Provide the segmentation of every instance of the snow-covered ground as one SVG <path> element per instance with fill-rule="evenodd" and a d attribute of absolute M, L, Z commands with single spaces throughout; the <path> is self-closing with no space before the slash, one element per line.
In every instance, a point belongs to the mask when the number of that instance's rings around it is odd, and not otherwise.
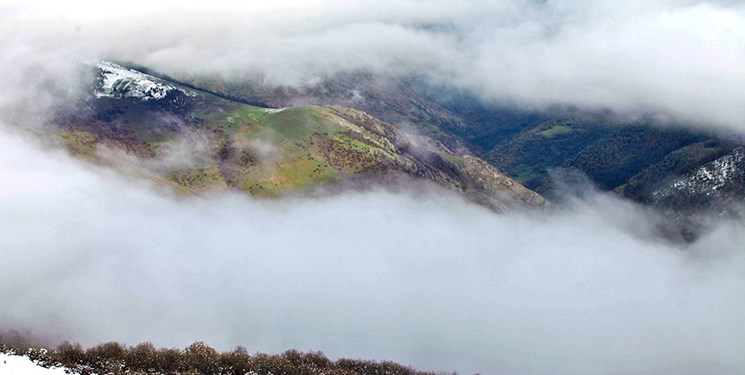
<path fill-rule="evenodd" d="M 720 192 L 737 184 L 743 179 L 743 166 L 745 166 L 745 149 L 738 147 L 731 153 L 704 165 L 687 175 L 679 178 L 663 189 L 654 193 L 655 198 L 659 199 L 667 197 L 681 192 L 689 196 L 716 196 Z"/>
<path fill-rule="evenodd" d="M 0 353 L 0 374 L 5 375 L 65 375 L 66 373 L 64 368 L 45 368 L 38 365 L 31 361 L 28 357 L 24 356 L 11 355 L 4 353 Z"/>
<path fill-rule="evenodd" d="M 99 69 L 101 75 L 101 79 L 95 93 L 99 97 L 128 97 L 141 98 L 142 100 L 161 99 L 165 97 L 170 91 L 177 90 L 189 95 L 191 94 L 183 90 L 147 74 L 107 61 L 100 61 L 92 65 Z"/>

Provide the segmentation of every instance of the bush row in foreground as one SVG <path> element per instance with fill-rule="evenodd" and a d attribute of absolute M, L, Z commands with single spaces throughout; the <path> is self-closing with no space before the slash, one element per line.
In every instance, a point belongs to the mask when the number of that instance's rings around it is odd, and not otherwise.
<path fill-rule="evenodd" d="M 244 347 L 237 347 L 235 350 L 221 353 L 202 342 L 195 342 L 184 349 L 170 348 L 156 348 L 150 343 L 143 343 L 133 346 L 128 346 L 113 342 L 104 343 L 87 349 L 76 343 L 64 342 L 55 348 L 42 348 L 36 347 L 16 333 L 0 334 L 0 352 L 26 355 L 41 366 L 48 367 L 62 366 L 82 375 L 97 374 L 196 374 L 303 375 L 311 374 L 328 375 L 434 375 L 434 373 L 420 372 L 408 367 L 388 361 L 381 362 L 352 359 L 341 359 L 333 361 L 320 352 L 303 353 L 295 350 L 289 350 L 281 354 L 273 355 L 259 353 L 251 355 Z"/>

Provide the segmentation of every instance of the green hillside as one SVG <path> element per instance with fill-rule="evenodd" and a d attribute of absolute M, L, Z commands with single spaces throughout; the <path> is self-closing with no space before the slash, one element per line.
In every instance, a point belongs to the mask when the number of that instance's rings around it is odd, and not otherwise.
<path fill-rule="evenodd" d="M 156 99 L 133 97 L 126 92 L 106 93 L 88 99 L 87 108 L 59 118 L 53 136 L 74 154 L 104 165 L 120 168 L 124 166 L 149 178 L 168 183 L 185 192 L 194 193 L 222 190 L 239 190 L 259 197 L 272 198 L 297 194 L 314 194 L 344 186 L 361 187 L 413 182 L 435 184 L 462 194 L 472 200 L 498 210 L 513 205 L 542 205 L 544 201 L 542 197 L 502 174 L 487 163 L 471 154 L 455 151 L 431 137 L 408 132 L 363 112 L 342 106 L 301 106 L 285 108 L 266 108 L 248 104 L 143 74 L 141 79 L 168 87 L 168 95 Z"/>

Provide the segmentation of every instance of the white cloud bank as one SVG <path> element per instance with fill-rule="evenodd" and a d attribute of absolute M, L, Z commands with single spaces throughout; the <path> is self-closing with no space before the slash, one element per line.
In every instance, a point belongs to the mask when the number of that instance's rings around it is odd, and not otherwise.
<path fill-rule="evenodd" d="M 225 350 L 239 343 L 252 350 L 279 351 L 289 348 L 321 350 L 332 356 L 392 359 L 427 369 L 454 369 L 487 373 L 742 373 L 745 368 L 745 317 L 744 230 L 742 221 L 725 222 L 687 248 L 654 239 L 648 213 L 623 202 L 600 196 L 549 212 L 495 214 L 454 197 L 380 192 L 348 194 L 326 199 L 263 202 L 236 195 L 184 199 L 36 147 L 4 132 L 0 139 L 0 322 L 39 330 L 88 344 L 111 340 L 183 346 L 200 339 Z M 745 14 L 742 6 L 727 2 L 659 1 L 527 2 L 361 1 L 284 3 L 236 8 L 218 1 L 203 9 L 199 4 L 128 4 L 112 10 L 109 4 L 0 4 L 0 114 L 16 126 L 40 121 L 41 110 L 75 87 L 74 61 L 101 56 L 138 62 L 169 73 L 213 73 L 235 78 L 259 72 L 275 84 L 304 84 L 334 72 L 364 69 L 383 74 L 422 72 L 494 99 L 533 105 L 556 103 L 652 112 L 742 132 L 745 107 Z"/>
<path fill-rule="evenodd" d="M 199 339 L 225 350 L 240 344 L 259 351 L 323 350 L 327 355 L 397 360 L 419 368 L 495 374 L 612 373 L 668 374 L 739 373 L 745 369 L 745 329 L 740 322 L 745 315 L 744 230 L 742 221 L 728 221 L 687 248 L 655 239 L 649 214 L 627 203 L 600 196 L 549 212 L 496 214 L 452 196 L 392 194 L 384 191 L 350 194 L 323 199 L 263 202 L 236 195 L 183 199 L 60 155 L 43 151 L 15 136 L 0 136 L 0 300 L 0 322 L 88 344 L 114 340 L 132 344 L 148 340 L 158 345 L 183 347 Z"/>
<path fill-rule="evenodd" d="M 400 0 L 343 2 L 334 0 L 305 2 L 287 1 L 266 4 L 211 1 L 208 6 L 198 2 L 131 2 L 115 7 L 103 3 L 71 2 L 12 3 L 0 8 L 2 39 L 0 46 L 5 62 L 16 68 L 45 55 L 38 64 L 49 67 L 61 58 L 89 58 L 106 57 L 137 62 L 169 73 L 225 75 L 234 79 L 261 73 L 270 83 L 294 85 L 309 84 L 328 74 L 363 69 L 382 74 L 423 73 L 491 99 L 531 106 L 566 104 L 589 108 L 610 108 L 621 112 L 652 113 L 675 119 L 743 131 L 745 125 L 745 7 L 739 2 L 675 0 L 639 1 L 541 1 L 519 0 L 462 2 Z"/>

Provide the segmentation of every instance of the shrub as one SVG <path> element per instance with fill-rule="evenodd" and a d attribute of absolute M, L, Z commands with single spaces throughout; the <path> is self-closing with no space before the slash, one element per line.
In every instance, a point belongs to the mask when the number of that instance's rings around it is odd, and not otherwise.
<path fill-rule="evenodd" d="M 122 373 L 125 367 L 125 361 L 127 354 L 127 349 L 119 343 L 113 342 L 108 342 L 88 349 L 85 354 L 87 365 L 93 369 L 96 373 L 111 373 L 118 374 Z"/>
<path fill-rule="evenodd" d="M 219 360 L 219 366 L 221 370 L 220 372 L 226 374 L 242 375 L 248 373 L 255 367 L 251 357 L 245 348 L 241 347 L 238 347 L 231 352 L 226 352 L 221 354 Z"/>
<path fill-rule="evenodd" d="M 65 341 L 58 346 L 56 353 L 56 359 L 62 366 L 67 367 L 79 373 L 87 373 L 86 359 L 87 359 L 84 351 L 82 347 L 79 343 L 72 343 Z"/>
<path fill-rule="evenodd" d="M 157 369 L 157 373 L 171 374 L 175 374 L 179 372 L 184 366 L 182 364 L 182 354 L 181 350 L 173 348 L 169 349 L 162 348 L 156 352 L 156 359 L 159 365 Z"/>
<path fill-rule="evenodd" d="M 51 349 L 31 348 L 20 350 L 15 346 L 2 341 L 6 336 L 0 335 L 0 351 L 26 354 L 29 358 L 43 366 L 63 366 L 80 375 L 99 374 L 181 374 L 300 375 L 433 375 L 433 373 L 418 372 L 410 368 L 388 361 L 381 362 L 344 359 L 331 361 L 321 352 L 302 353 L 296 350 L 289 350 L 279 355 L 273 355 L 258 353 L 252 356 L 244 347 L 236 347 L 233 351 L 220 353 L 203 342 L 196 342 L 183 350 L 162 348 L 158 349 L 148 342 L 129 347 L 113 342 L 103 343 L 85 351 L 80 344 L 66 341 L 60 344 L 56 350 Z M 17 337 L 11 337 L 14 342 L 18 342 Z"/>
<path fill-rule="evenodd" d="M 125 367 L 131 371 L 148 373 L 155 372 L 159 367 L 159 358 L 156 350 L 152 343 L 147 342 L 136 345 L 128 350 L 125 360 Z"/>
<path fill-rule="evenodd" d="M 213 374 L 217 372 L 218 368 L 219 355 L 216 350 L 207 345 L 203 342 L 196 342 L 185 349 L 183 357 L 187 372 L 193 370 L 203 374 Z"/>

